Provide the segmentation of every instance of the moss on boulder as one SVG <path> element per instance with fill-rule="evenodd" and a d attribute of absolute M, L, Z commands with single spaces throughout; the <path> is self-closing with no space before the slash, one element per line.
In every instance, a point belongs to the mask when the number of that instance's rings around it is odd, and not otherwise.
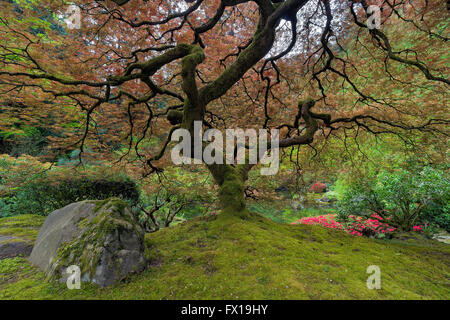
<path fill-rule="evenodd" d="M 74 203 L 50 214 L 41 229 L 30 257 L 30 261 L 45 271 L 49 279 L 65 279 L 68 275 L 65 270 L 70 266 L 75 265 L 81 269 L 81 280 L 96 283 L 102 286 L 108 286 L 124 278 L 129 274 L 142 271 L 147 263 L 145 256 L 144 232 L 135 219 L 126 203 L 120 199 L 112 198 L 104 201 L 85 201 Z"/>

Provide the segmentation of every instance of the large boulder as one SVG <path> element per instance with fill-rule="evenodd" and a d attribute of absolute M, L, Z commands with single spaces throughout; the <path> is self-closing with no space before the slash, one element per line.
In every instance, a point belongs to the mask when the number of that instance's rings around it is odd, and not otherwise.
<path fill-rule="evenodd" d="M 64 280 L 68 275 L 65 270 L 70 266 L 75 265 L 81 269 L 81 280 L 96 283 L 101 286 L 108 286 L 124 278 L 129 274 L 142 271 L 148 263 L 145 255 L 144 232 L 135 219 L 126 203 L 119 199 L 112 198 L 104 201 L 84 201 L 71 204 L 50 214 L 45 221 L 39 233 L 29 259 L 35 265 L 41 268 L 51 278 L 58 278 Z"/>

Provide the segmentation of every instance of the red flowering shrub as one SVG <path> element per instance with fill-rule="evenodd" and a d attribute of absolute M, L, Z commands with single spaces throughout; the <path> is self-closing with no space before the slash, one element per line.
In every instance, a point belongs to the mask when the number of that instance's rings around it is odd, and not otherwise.
<path fill-rule="evenodd" d="M 302 218 L 291 223 L 294 224 L 299 224 L 320 225 L 324 227 L 346 231 L 350 235 L 382 238 L 385 237 L 391 237 L 396 228 L 393 227 L 386 223 L 381 222 L 382 218 L 375 214 L 373 214 L 369 219 L 363 219 L 363 217 L 355 216 L 349 216 L 350 222 L 345 224 L 335 221 L 336 215 L 334 214 L 328 214 L 326 215 Z M 423 232 L 424 226 L 414 226 L 413 230 L 417 232 Z"/>
<path fill-rule="evenodd" d="M 312 217 L 308 217 L 297 220 L 291 223 L 292 224 L 303 224 L 316 225 L 320 225 L 329 228 L 338 229 L 343 230 L 344 228 L 342 224 L 334 220 L 336 215 L 332 214 L 328 214 L 326 215 Z"/>
<path fill-rule="evenodd" d="M 375 214 L 372 214 L 371 218 L 365 219 L 361 218 L 363 217 L 351 216 L 349 217 L 350 221 L 347 225 L 346 231 L 351 234 L 360 236 L 375 237 L 379 238 L 386 237 L 390 237 L 396 229 L 388 224 L 381 222 L 382 218 Z"/>
<path fill-rule="evenodd" d="M 309 217 L 298 220 L 291 224 L 317 224 L 329 228 L 343 230 L 352 235 L 358 236 L 377 237 L 383 237 L 391 234 L 395 229 L 387 224 L 379 222 L 379 218 L 375 214 L 369 219 L 363 220 L 363 217 L 351 216 L 349 217 L 350 221 L 349 223 L 345 224 L 340 223 L 335 220 L 336 214 L 330 214 L 322 216 Z"/>
<path fill-rule="evenodd" d="M 309 191 L 315 193 L 322 193 L 326 191 L 326 185 L 324 183 L 316 182 L 310 187 Z"/>

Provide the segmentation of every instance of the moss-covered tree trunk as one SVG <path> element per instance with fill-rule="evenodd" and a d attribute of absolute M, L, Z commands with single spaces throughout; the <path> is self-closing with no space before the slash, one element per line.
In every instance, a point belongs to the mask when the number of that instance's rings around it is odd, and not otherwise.
<path fill-rule="evenodd" d="M 222 214 L 227 215 L 234 215 L 243 218 L 248 217 L 248 211 L 246 207 L 244 192 L 245 187 L 245 183 L 248 177 L 248 173 L 252 166 L 250 165 L 242 165 L 214 164 L 212 165 L 208 165 L 208 167 L 219 187 L 219 199 L 222 209 Z"/>

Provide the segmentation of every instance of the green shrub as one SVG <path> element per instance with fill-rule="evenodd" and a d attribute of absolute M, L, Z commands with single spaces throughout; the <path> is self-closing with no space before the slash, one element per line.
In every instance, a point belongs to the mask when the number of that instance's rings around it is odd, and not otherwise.
<path fill-rule="evenodd" d="M 37 181 L 31 182 L 20 189 L 15 195 L 15 202 L 12 207 L 16 214 L 27 213 L 37 213 L 46 215 L 55 210 L 63 207 L 71 203 L 84 200 L 101 200 L 113 197 L 119 197 L 125 200 L 132 206 L 137 204 L 139 199 L 139 194 L 133 181 L 128 178 L 116 177 L 109 177 L 100 179 L 87 177 L 80 178 L 76 177 L 68 177 L 50 185 L 48 180 L 44 178 Z"/>
<path fill-rule="evenodd" d="M 49 167 L 40 163 L 31 157 L 24 157 L 17 159 L 2 155 L 0 161 L 0 182 L 1 186 L 0 201 L 0 216 L 8 216 L 20 214 L 37 214 L 46 215 L 55 210 L 74 202 L 85 200 L 101 200 L 113 197 L 119 197 L 128 202 L 130 206 L 136 206 L 139 201 L 139 192 L 136 183 L 130 178 L 107 167 L 86 167 L 78 170 L 72 166 L 56 167 Z"/>
<path fill-rule="evenodd" d="M 443 197 L 440 199 L 432 200 L 429 205 L 424 209 L 422 214 L 423 220 L 427 222 L 432 225 L 437 226 L 449 232 L 450 232 L 450 208 L 449 197 L 447 193 L 447 196 Z"/>
<path fill-rule="evenodd" d="M 47 151 L 45 149 L 48 144 L 48 140 L 47 136 L 50 135 L 50 131 L 41 127 L 34 127 L 23 125 L 10 130 L 11 131 L 0 131 L 0 153 L 7 153 L 13 156 L 19 156 L 25 154 L 36 156 L 43 154 Z"/>
<path fill-rule="evenodd" d="M 341 220 L 346 220 L 349 215 L 368 216 L 372 213 L 376 213 L 392 225 L 405 231 L 411 231 L 413 226 L 423 222 L 433 223 L 448 230 L 449 218 L 450 180 L 444 172 L 430 167 L 425 167 L 419 171 L 400 169 L 390 171 L 382 170 L 372 179 L 363 178 L 354 180 L 350 180 L 346 190 L 338 203 L 338 215 Z"/>

